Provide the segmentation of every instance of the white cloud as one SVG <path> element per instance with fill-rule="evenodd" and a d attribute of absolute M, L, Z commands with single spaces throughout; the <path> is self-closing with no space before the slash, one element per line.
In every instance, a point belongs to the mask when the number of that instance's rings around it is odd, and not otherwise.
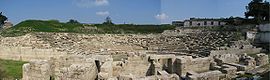
<path fill-rule="evenodd" d="M 109 3 L 109 1 L 107 0 L 95 0 L 95 5 L 99 6 L 108 5 Z"/>
<path fill-rule="evenodd" d="M 101 12 L 96 12 L 96 15 L 101 16 L 108 16 L 110 13 L 107 11 L 99 11 Z"/>
<path fill-rule="evenodd" d="M 170 17 L 164 13 L 160 13 L 162 14 L 158 14 L 154 17 L 159 20 L 164 20 Z"/>
<path fill-rule="evenodd" d="M 107 0 L 74 0 L 74 2 L 73 3 L 77 5 L 78 7 L 91 8 L 89 7 L 100 6 L 104 6 L 109 5 L 109 1 Z"/>

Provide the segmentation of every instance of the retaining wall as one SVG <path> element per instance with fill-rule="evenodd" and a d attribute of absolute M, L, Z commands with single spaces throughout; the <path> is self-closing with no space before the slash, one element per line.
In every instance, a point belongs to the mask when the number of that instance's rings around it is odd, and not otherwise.
<path fill-rule="evenodd" d="M 0 58 L 3 59 L 15 60 L 28 61 L 35 59 L 40 60 L 48 60 L 52 57 L 58 57 L 62 55 L 66 55 L 66 53 L 55 51 L 57 50 L 51 49 L 41 49 L 29 47 L 22 47 L 6 46 L 0 45 Z"/>

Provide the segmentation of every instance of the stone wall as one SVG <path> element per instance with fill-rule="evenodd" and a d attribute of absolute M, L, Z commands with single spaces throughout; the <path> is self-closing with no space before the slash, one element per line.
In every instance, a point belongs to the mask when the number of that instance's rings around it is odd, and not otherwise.
<path fill-rule="evenodd" d="M 51 58 L 50 60 L 44 61 L 39 61 L 41 60 L 36 61 L 32 61 L 29 63 L 23 65 L 23 80 L 49 80 L 53 79 L 58 80 L 93 80 L 97 78 L 98 70 L 95 63 L 93 59 L 85 57 L 79 56 L 62 56 L 59 58 Z"/>
<path fill-rule="evenodd" d="M 125 67 L 124 66 L 122 73 L 121 71 L 121 75 L 127 75 L 132 74 L 137 77 L 142 77 L 147 75 L 148 68 L 149 69 L 151 69 L 150 63 L 146 60 L 148 59 L 143 59 L 143 58 L 139 56 L 135 56 L 133 57 L 129 57 L 126 62 Z"/>
<path fill-rule="evenodd" d="M 67 67 L 64 67 L 60 69 L 60 71 L 59 76 L 56 76 L 56 80 L 95 80 L 97 76 L 97 72 L 98 73 L 96 68 L 94 64 L 92 63 L 85 63 L 81 64 L 73 64 Z"/>
<path fill-rule="evenodd" d="M 241 53 L 253 54 L 260 53 L 260 52 L 262 48 L 254 48 L 240 49 L 228 48 L 230 49 L 224 50 L 215 50 L 211 51 L 210 57 L 211 56 L 212 56 L 220 54 L 243 54 Z"/>
<path fill-rule="evenodd" d="M 222 54 L 214 56 L 215 62 L 217 62 L 217 65 L 222 65 L 224 63 L 238 63 L 239 62 L 239 58 L 238 55 L 234 54 Z"/>
<path fill-rule="evenodd" d="M 222 77 L 226 75 L 222 74 L 222 72 L 215 70 L 217 71 L 211 71 L 203 73 L 198 73 L 200 74 L 196 73 L 192 73 L 190 71 L 188 77 L 187 75 L 187 80 L 222 80 Z"/>
<path fill-rule="evenodd" d="M 188 71 L 200 72 L 204 72 L 210 70 L 210 63 L 212 59 L 213 58 L 208 57 L 204 58 L 196 58 L 194 59 L 190 56 L 180 56 L 178 57 L 177 57 L 174 64 L 175 70 L 175 71 L 178 75 L 185 76 Z"/>
<path fill-rule="evenodd" d="M 254 58 L 250 57 L 245 54 L 240 55 L 232 54 L 225 54 L 217 56 L 212 57 L 212 56 L 208 57 L 200 58 L 202 57 L 196 58 L 191 57 L 193 56 L 179 56 L 171 54 L 172 55 L 156 54 L 145 54 L 141 53 L 139 54 L 131 53 L 127 53 L 128 57 L 120 60 L 114 61 L 111 55 L 107 55 L 103 54 L 99 55 L 79 56 L 80 55 L 74 56 L 69 55 L 67 56 L 62 56 L 58 58 L 51 58 L 50 60 L 41 62 L 39 61 L 35 62 L 31 62 L 24 65 L 24 75 L 25 79 L 44 79 L 53 78 L 57 80 L 91 80 L 95 79 L 104 80 L 110 80 L 110 79 L 114 80 L 119 79 L 119 80 L 140 79 L 142 80 L 147 79 L 162 79 L 166 80 L 168 79 L 172 80 L 176 80 L 180 78 L 187 78 L 193 80 L 204 80 L 202 79 L 212 80 L 224 78 L 229 79 L 235 78 L 238 70 L 243 72 L 257 68 L 256 67 L 256 62 L 261 62 L 260 64 L 267 64 L 262 62 L 262 61 L 268 60 L 267 56 L 261 54 Z M 41 75 L 45 75 L 45 77 L 40 77 Z M 213 70 L 219 70 L 217 71 L 211 71 Z M 38 72 L 40 74 L 34 74 Z M 192 75 L 188 74 L 191 72 Z"/>
<path fill-rule="evenodd" d="M 17 46 L 19 47 L 10 46 L 6 46 L 0 45 L 0 58 L 3 59 L 17 60 L 28 61 L 35 59 L 40 60 L 48 60 L 52 57 L 57 57 L 62 55 L 66 55 L 65 53 L 56 51 L 57 50 L 51 49 L 41 49 L 30 47 L 23 47 Z"/>
<path fill-rule="evenodd" d="M 51 73 L 51 66 L 48 61 L 30 61 L 32 62 L 23 65 L 23 79 L 21 80 L 50 80 L 51 76 L 52 78 L 50 71 Z"/>

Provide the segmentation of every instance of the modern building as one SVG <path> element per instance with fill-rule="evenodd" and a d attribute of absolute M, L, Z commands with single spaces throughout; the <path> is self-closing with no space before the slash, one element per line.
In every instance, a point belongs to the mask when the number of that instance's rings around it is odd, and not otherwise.
<path fill-rule="evenodd" d="M 179 20 L 174 20 L 173 22 L 172 20 L 172 25 L 177 26 L 175 27 L 179 27 L 184 26 L 184 22 Z"/>
<path fill-rule="evenodd" d="M 206 18 L 190 18 L 190 20 L 185 20 L 184 23 L 184 27 L 200 27 L 215 26 L 221 26 L 226 24 L 227 23 L 221 20 L 223 19 L 216 19 L 210 18 L 212 19 Z"/>
<path fill-rule="evenodd" d="M 1 27 L 4 29 L 10 28 L 14 25 L 9 21 L 5 21 L 3 26 Z"/>

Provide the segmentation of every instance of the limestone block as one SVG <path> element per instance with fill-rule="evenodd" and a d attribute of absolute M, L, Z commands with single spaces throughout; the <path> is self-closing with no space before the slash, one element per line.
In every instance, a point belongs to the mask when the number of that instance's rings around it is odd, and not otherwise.
<path fill-rule="evenodd" d="M 110 77 L 108 73 L 100 72 L 98 74 L 98 80 L 106 80 L 110 78 L 108 77 Z"/>
<path fill-rule="evenodd" d="M 260 66 L 264 65 L 269 64 L 269 63 L 268 59 L 269 61 L 268 57 L 269 59 L 268 55 L 262 53 L 260 54 L 256 54 L 255 58 L 256 62 L 257 67 L 258 66 Z"/>
<path fill-rule="evenodd" d="M 220 71 L 226 74 L 228 78 L 232 78 L 236 75 L 237 71 L 237 68 L 233 66 L 227 65 L 222 65 L 223 69 Z"/>
<path fill-rule="evenodd" d="M 100 72 L 105 73 L 103 75 L 106 73 L 107 78 L 109 78 L 113 76 L 113 66 L 112 61 L 109 61 L 105 62 L 102 66 L 101 64 L 100 71 Z"/>
<path fill-rule="evenodd" d="M 138 80 L 179 80 L 180 79 L 178 75 L 174 74 L 171 74 L 167 75 L 158 75 L 148 76 L 143 79 L 135 79 Z"/>
<path fill-rule="evenodd" d="M 248 70 L 254 69 L 256 67 L 256 63 L 255 59 L 249 56 L 245 58 L 243 62 L 244 65 L 246 65 Z"/>
<path fill-rule="evenodd" d="M 121 61 L 114 61 L 112 67 L 113 65 L 113 76 L 118 76 L 121 72 L 125 66 L 123 62 Z"/>
<path fill-rule="evenodd" d="M 50 64 L 49 65 L 48 61 L 32 61 L 29 63 L 27 63 L 23 65 L 23 80 L 49 80 L 51 76 L 50 77 L 51 73 Z"/>
<path fill-rule="evenodd" d="M 217 58 L 216 57 L 215 61 L 217 65 L 222 65 L 224 62 L 224 60 Z"/>
<path fill-rule="evenodd" d="M 117 78 L 120 80 L 132 80 L 136 77 L 134 75 L 130 74 L 127 75 L 123 74 L 124 75 L 121 75 Z"/>
<path fill-rule="evenodd" d="M 213 59 L 216 59 L 219 65 L 222 65 L 222 63 L 238 63 L 239 61 L 239 57 L 237 55 L 233 54 L 221 54 L 213 57 L 215 58 Z M 220 60 L 221 60 L 221 61 L 220 62 Z"/>
<path fill-rule="evenodd" d="M 202 73 L 192 75 L 188 75 L 187 78 L 189 80 L 218 80 L 223 76 L 224 76 L 222 73 L 222 72 L 215 70 L 217 71 L 210 71 Z"/>
<path fill-rule="evenodd" d="M 194 58 L 194 59 L 190 56 L 188 57 L 177 57 L 176 61 L 174 67 L 175 65 L 175 70 L 178 75 L 185 76 L 187 71 L 202 72 L 210 70 L 210 61 L 213 59 L 209 57 L 201 58 Z"/>
<path fill-rule="evenodd" d="M 189 76 L 185 79 L 190 80 L 198 80 L 197 77 L 198 76 L 194 76 L 193 75 Z"/>
<path fill-rule="evenodd" d="M 247 66 L 239 64 L 233 63 L 225 63 L 228 65 L 233 66 L 237 68 L 237 71 L 246 71 L 247 70 Z"/>
<path fill-rule="evenodd" d="M 60 75 L 56 77 L 58 77 L 58 79 L 63 80 L 95 80 L 97 76 L 98 72 L 97 73 L 97 69 L 94 63 L 84 63 L 82 64 L 73 64 L 68 67 L 65 67 L 60 69 Z"/>
<path fill-rule="evenodd" d="M 115 77 L 107 79 L 108 80 L 119 80 Z"/>
<path fill-rule="evenodd" d="M 210 69 L 212 70 L 216 70 L 217 63 L 215 62 L 210 62 Z"/>

